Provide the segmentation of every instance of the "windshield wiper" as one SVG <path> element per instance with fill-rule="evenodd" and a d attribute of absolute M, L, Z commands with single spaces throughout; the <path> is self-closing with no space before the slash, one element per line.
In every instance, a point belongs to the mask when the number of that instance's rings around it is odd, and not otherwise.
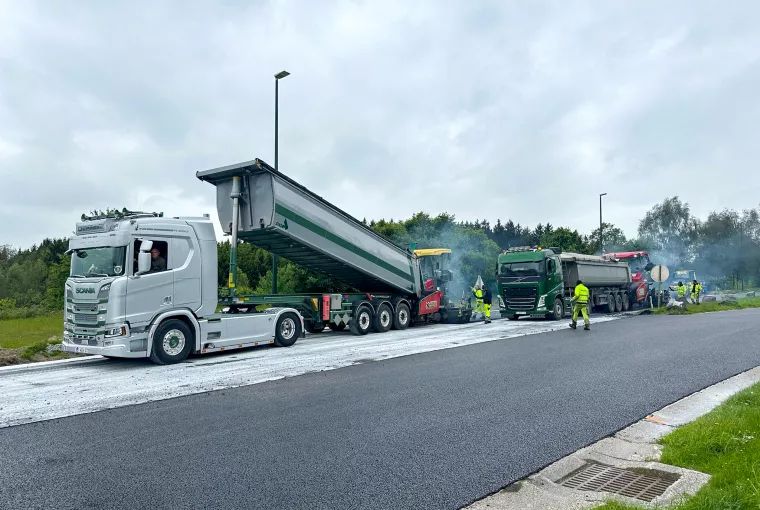
<path fill-rule="evenodd" d="M 108 274 L 98 273 L 90 273 L 90 276 L 108 277 L 110 276 Z"/>
<path fill-rule="evenodd" d="M 85 276 L 81 275 L 72 275 L 69 277 L 76 278 L 85 278 Z"/>

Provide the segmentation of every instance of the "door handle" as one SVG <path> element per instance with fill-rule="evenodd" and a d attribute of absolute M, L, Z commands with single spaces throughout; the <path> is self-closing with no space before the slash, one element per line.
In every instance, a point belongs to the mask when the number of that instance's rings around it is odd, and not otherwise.
<path fill-rule="evenodd" d="M 165 305 L 171 305 L 172 303 L 172 297 L 170 296 L 166 296 L 164 299 L 162 304 Z"/>

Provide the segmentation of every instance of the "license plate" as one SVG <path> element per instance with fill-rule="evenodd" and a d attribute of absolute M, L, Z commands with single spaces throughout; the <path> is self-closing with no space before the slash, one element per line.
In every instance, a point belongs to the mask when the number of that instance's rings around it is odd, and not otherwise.
<path fill-rule="evenodd" d="M 76 347 L 75 348 L 75 352 L 78 353 L 88 353 L 87 348 L 78 346 Z"/>
<path fill-rule="evenodd" d="M 545 316 L 542 314 L 531 314 L 530 317 L 535 318 L 541 318 Z"/>
<path fill-rule="evenodd" d="M 516 315 L 526 315 L 526 312 L 516 312 Z"/>

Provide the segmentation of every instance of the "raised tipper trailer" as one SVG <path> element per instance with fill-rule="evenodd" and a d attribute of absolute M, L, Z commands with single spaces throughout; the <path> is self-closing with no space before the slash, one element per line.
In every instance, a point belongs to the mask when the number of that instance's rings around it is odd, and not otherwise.
<path fill-rule="evenodd" d="M 410 324 L 430 322 L 468 322 L 471 315 L 470 302 L 450 300 L 445 287 L 454 275 L 447 265 L 451 250 L 445 248 L 418 250 L 401 248 L 383 237 L 363 223 L 325 200 L 261 160 L 256 160 L 199 172 L 197 178 L 216 186 L 218 216 L 224 232 L 311 270 L 327 275 L 358 291 L 344 294 L 255 295 L 243 296 L 236 294 L 236 275 L 234 246 L 227 295 L 220 299 L 231 310 L 247 311 L 263 305 L 295 308 L 303 315 L 307 331 L 314 333 L 328 328 L 339 331 L 348 326 L 354 335 L 407 328 Z"/>

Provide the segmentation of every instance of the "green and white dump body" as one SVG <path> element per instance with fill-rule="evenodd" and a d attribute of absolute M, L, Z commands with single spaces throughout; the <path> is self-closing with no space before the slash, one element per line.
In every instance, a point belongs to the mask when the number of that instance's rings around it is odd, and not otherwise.
<path fill-rule="evenodd" d="M 399 292 L 420 297 L 422 284 L 419 260 L 414 254 L 395 245 L 362 223 L 260 160 L 249 162 L 196 173 L 197 177 L 216 186 L 218 217 L 226 234 L 232 234 L 233 211 L 230 199 L 234 175 L 241 178 L 240 212 L 238 234 L 239 238 L 304 267 L 326 274 L 355 288 L 368 292 Z"/>
<path fill-rule="evenodd" d="M 271 343 L 290 346 L 302 332 L 302 320 L 295 309 L 279 308 L 260 313 L 233 315 L 218 313 L 217 246 L 213 225 L 208 218 L 165 218 L 152 214 L 125 212 L 104 217 L 88 218 L 77 224 L 76 233 L 68 243 L 72 257 L 70 277 L 66 281 L 63 349 L 69 352 L 130 358 L 149 357 L 157 363 L 177 362 L 194 352 L 208 352 Z M 157 247 L 166 262 L 165 270 L 152 272 L 150 249 Z"/>
<path fill-rule="evenodd" d="M 295 307 L 304 315 L 309 332 L 321 331 L 326 326 L 339 330 L 348 325 L 354 333 L 363 334 L 374 324 L 375 331 L 385 331 L 391 327 L 403 329 L 416 319 L 442 318 L 447 320 L 464 318 L 459 304 L 451 303 L 444 295 L 444 285 L 451 277 L 451 272 L 437 266 L 426 272 L 416 252 L 395 245 L 361 222 L 257 158 L 252 161 L 199 172 L 197 178 L 216 186 L 218 216 L 224 232 L 306 268 L 325 274 L 359 291 L 347 294 L 273 295 L 265 296 L 234 296 L 234 291 L 225 303 L 238 308 L 245 304 L 277 304 Z M 238 197 L 238 229 L 234 230 L 235 216 L 231 196 Z"/>
<path fill-rule="evenodd" d="M 505 303 L 505 314 L 513 321 L 521 316 L 561 318 L 570 311 L 570 303 L 577 281 L 581 279 L 590 291 L 588 306 L 590 312 L 595 306 L 610 312 L 627 310 L 629 306 L 626 292 L 631 280 L 630 267 L 626 264 L 608 260 L 595 256 L 565 252 L 558 248 L 543 249 L 529 246 L 512 248 L 498 258 L 498 277 L 499 291 Z"/>

